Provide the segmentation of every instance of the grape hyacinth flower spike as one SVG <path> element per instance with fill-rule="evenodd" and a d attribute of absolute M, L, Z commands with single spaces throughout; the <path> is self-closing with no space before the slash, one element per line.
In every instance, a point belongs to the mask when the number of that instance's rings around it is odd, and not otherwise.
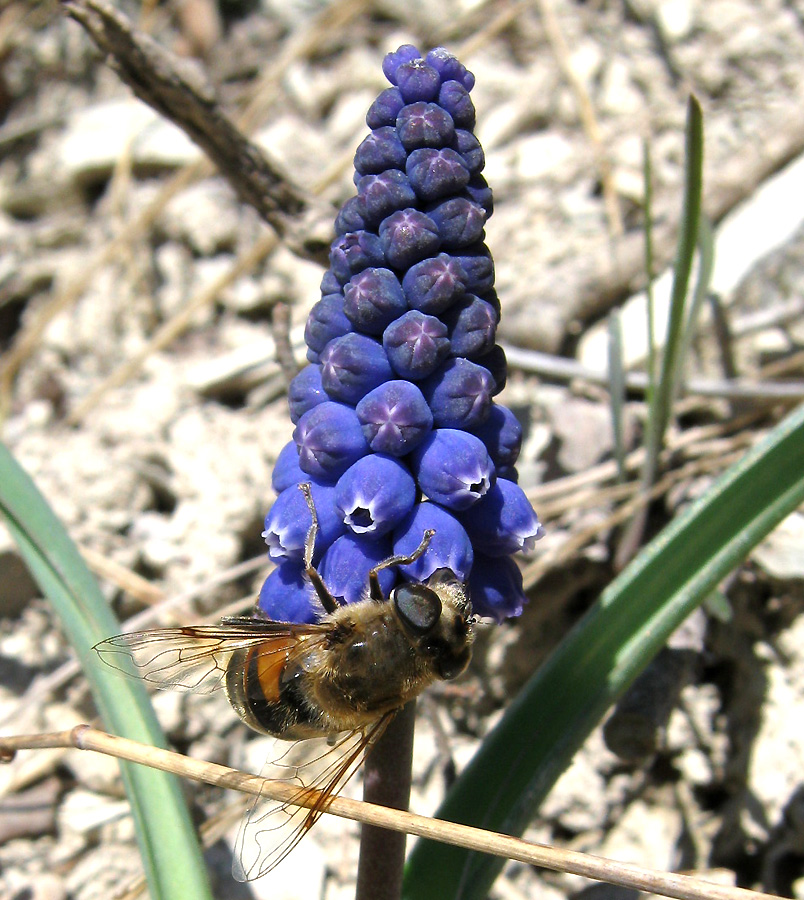
<path fill-rule="evenodd" d="M 494 288 L 494 266 L 483 228 L 493 209 L 491 192 L 483 175 L 484 153 L 474 133 L 473 75 L 443 47 L 424 54 L 407 44 L 385 57 L 383 70 L 391 85 L 378 96 L 366 114 L 370 132 L 354 154 L 356 194 L 345 202 L 336 219 L 329 267 L 305 329 L 308 364 L 292 381 L 289 398 L 294 439 L 281 452 L 272 481 L 279 496 L 266 518 L 264 537 L 277 566 L 262 588 L 258 610 L 277 621 L 311 622 L 322 612 L 304 572 L 304 541 L 311 519 L 298 485 L 309 482 L 320 526 L 314 549 L 314 563 L 332 595 L 346 603 L 363 599 L 369 571 L 393 555 L 411 555 L 429 529 L 435 532 L 426 550 L 413 564 L 380 570 L 386 596 L 397 581 L 423 581 L 442 568 L 469 585 L 474 613 L 498 620 L 520 614 L 525 600 L 521 577 L 511 555 L 542 536 L 541 524 L 517 481 L 515 465 L 521 444 L 522 430 L 512 413 L 494 400 L 506 381 L 505 356 L 495 339 L 500 307 Z"/>

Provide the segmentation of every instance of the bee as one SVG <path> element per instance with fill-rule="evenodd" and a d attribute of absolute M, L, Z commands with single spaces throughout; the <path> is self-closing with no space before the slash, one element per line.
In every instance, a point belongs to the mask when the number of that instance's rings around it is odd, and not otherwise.
<path fill-rule="evenodd" d="M 304 570 L 325 612 L 314 624 L 296 624 L 249 617 L 228 617 L 211 626 L 188 626 L 122 634 L 103 641 L 94 648 L 106 664 L 158 686 L 206 693 L 222 688 L 237 716 L 255 731 L 287 741 L 326 738 L 325 748 L 302 767 L 289 764 L 287 752 L 272 764 L 298 783 L 300 796 L 310 787 L 321 791 L 321 800 L 313 810 L 256 799 L 244 817 L 236 842 L 233 872 L 236 880 L 249 881 L 268 873 L 293 849 L 360 766 L 371 746 L 377 741 L 396 712 L 433 683 L 458 677 L 471 659 L 474 620 L 467 588 L 447 569 L 439 569 L 424 583 L 400 583 L 385 597 L 377 573 L 387 567 L 410 564 L 424 554 L 434 533 L 426 530 L 418 548 L 409 556 L 392 556 L 370 570 L 365 600 L 343 605 L 331 594 L 312 562 L 318 522 L 309 484 L 301 484 L 312 518 L 304 546 Z"/>

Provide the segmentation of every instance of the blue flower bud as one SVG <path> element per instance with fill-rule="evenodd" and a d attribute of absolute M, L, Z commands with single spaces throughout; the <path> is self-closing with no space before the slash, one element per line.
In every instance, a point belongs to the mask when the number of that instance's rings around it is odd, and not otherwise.
<path fill-rule="evenodd" d="M 380 238 L 385 256 L 390 264 L 397 269 L 406 269 L 413 264 L 437 252 L 442 241 L 436 223 L 424 213 L 415 209 L 406 209 L 392 214 L 383 220 L 380 226 Z M 406 304 L 400 287 L 402 302 Z"/>
<path fill-rule="evenodd" d="M 508 467 L 497 468 L 497 477 L 511 481 L 514 483 L 518 483 L 519 475 L 518 471 L 515 466 L 508 466 Z"/>
<path fill-rule="evenodd" d="M 391 543 L 389 539 L 369 540 L 357 538 L 349 533 L 337 539 L 323 556 L 318 571 L 332 595 L 347 603 L 355 603 L 365 598 L 369 580 L 369 571 L 391 555 Z M 387 596 L 396 583 L 397 575 L 393 569 L 387 568 L 377 573 L 383 593 Z"/>
<path fill-rule="evenodd" d="M 460 154 L 449 148 L 441 149 L 424 148 L 414 151 L 409 155 L 406 165 L 406 172 L 411 188 L 422 201 L 429 202 L 451 194 L 460 193 L 469 182 L 470 173 Z"/>
<path fill-rule="evenodd" d="M 536 540 L 542 537 L 543 531 L 536 514 L 522 489 L 511 481 L 499 478 L 482 499 L 460 515 L 460 520 L 473 541 L 489 556 L 506 556 L 521 550 L 531 550 Z"/>
<path fill-rule="evenodd" d="M 407 271 L 402 280 L 402 287 L 409 307 L 431 315 L 439 315 L 464 294 L 468 277 L 459 263 L 452 257 L 445 253 L 440 253 L 437 257 L 421 261 Z"/>
<path fill-rule="evenodd" d="M 396 530 L 393 536 L 393 554 L 398 555 L 411 555 L 418 547 L 426 530 L 431 529 L 435 532 L 424 554 L 412 564 L 398 567 L 405 580 L 424 582 L 440 568 L 449 568 L 459 581 L 466 581 L 472 566 L 473 548 L 466 531 L 452 514 L 434 503 L 425 502 L 417 505 Z"/>
<path fill-rule="evenodd" d="M 433 415 L 420 389 L 408 381 L 395 380 L 386 382 L 368 394 L 357 404 L 356 413 L 363 429 L 363 433 L 372 451 L 400 457 L 410 453 L 432 429 Z"/>
<path fill-rule="evenodd" d="M 407 156 L 406 150 L 396 128 L 390 125 L 374 129 L 358 146 L 354 159 L 355 170 L 361 175 L 370 174 L 378 174 L 389 169 L 404 169 Z"/>
<path fill-rule="evenodd" d="M 265 517 L 265 529 L 262 535 L 268 547 L 268 556 L 277 561 L 287 558 L 302 560 L 305 540 L 313 519 L 303 494 L 297 485 L 292 485 L 280 494 Z M 346 529 L 336 505 L 334 486 L 321 484 L 308 479 L 319 522 L 319 528 L 315 548 L 316 558 L 343 533 Z"/>
<path fill-rule="evenodd" d="M 493 194 L 485 178 L 481 175 L 473 175 L 466 187 L 465 192 L 472 201 L 477 204 L 485 211 L 487 220 L 493 213 L 494 208 L 493 199 Z"/>
<path fill-rule="evenodd" d="M 483 240 L 486 215 L 482 208 L 464 196 L 443 201 L 428 209 L 428 214 L 435 223 L 442 241 L 442 247 L 447 250 L 468 249 Z"/>
<path fill-rule="evenodd" d="M 397 87 L 392 87 L 381 92 L 369 108 L 366 118 L 366 122 L 369 128 L 374 129 L 385 126 L 394 126 L 399 113 L 406 103 Z"/>
<path fill-rule="evenodd" d="M 401 66 L 416 60 L 421 60 L 421 55 L 418 49 L 412 44 L 402 44 L 396 50 L 385 55 L 382 64 L 382 69 L 383 73 L 389 82 L 394 85 L 398 85 L 398 71 Z"/>
<path fill-rule="evenodd" d="M 261 589 L 257 603 L 257 611 L 273 621 L 311 624 L 317 621 L 320 615 L 320 605 L 314 596 L 311 586 L 305 577 L 303 563 L 293 560 L 281 562 L 268 576 Z"/>
<path fill-rule="evenodd" d="M 368 445 L 361 424 L 354 409 L 339 403 L 329 401 L 318 405 L 303 415 L 294 429 L 293 438 L 299 449 L 299 465 L 305 473 L 326 482 L 333 482 L 351 465 L 368 452 Z"/>
<path fill-rule="evenodd" d="M 466 273 L 466 291 L 482 297 L 493 288 L 495 279 L 494 264 L 490 253 L 485 244 L 479 244 L 453 256 Z"/>
<path fill-rule="evenodd" d="M 501 471 L 513 467 L 517 460 L 521 448 L 522 438 L 522 427 L 513 412 L 506 407 L 492 402 L 489 415 L 485 422 L 478 427 L 473 429 L 473 433 L 482 440 L 487 449 L 492 460 L 497 468 L 498 476 L 503 477 Z"/>
<path fill-rule="evenodd" d="M 393 377 L 393 372 L 382 345 L 372 338 L 355 332 L 351 332 L 330 342 L 321 353 L 321 374 L 323 387 L 330 399 L 354 405 L 368 392 Z"/>
<path fill-rule="evenodd" d="M 441 79 L 438 72 L 419 58 L 403 64 L 396 69 L 395 76 L 397 85 L 403 98 L 407 104 L 423 101 L 432 101 L 438 96 L 441 85 Z"/>
<path fill-rule="evenodd" d="M 291 380 L 288 391 L 288 400 L 291 421 L 296 424 L 303 414 L 317 405 L 329 399 L 322 385 L 321 374 L 321 367 L 317 365 L 309 365 L 304 368 Z"/>
<path fill-rule="evenodd" d="M 353 196 L 344 203 L 335 219 L 334 228 L 336 235 L 341 235 L 346 233 L 359 231 L 366 229 L 366 212 L 363 202 L 359 196 Z M 322 285 L 322 293 L 326 293 L 329 291 L 324 291 Z"/>
<path fill-rule="evenodd" d="M 468 293 L 463 299 L 446 311 L 443 318 L 449 330 L 451 350 L 451 354 L 456 357 L 473 357 L 487 353 L 495 344 L 497 322 L 499 317 L 491 304 Z"/>
<path fill-rule="evenodd" d="M 444 363 L 434 374 L 420 383 L 421 390 L 431 409 L 435 427 L 470 429 L 482 425 L 489 413 L 494 382 L 488 370 L 465 359 L 453 358 Z"/>
<path fill-rule="evenodd" d="M 491 374 L 493 383 L 492 396 L 501 392 L 505 386 L 507 378 L 507 362 L 504 351 L 499 345 L 495 345 L 492 349 L 485 354 L 474 358 L 472 361 L 486 369 Z"/>
<path fill-rule="evenodd" d="M 329 269 L 325 271 L 321 281 L 320 290 L 322 296 L 341 293 L 342 290 L 342 286 L 333 272 Z"/>
<path fill-rule="evenodd" d="M 521 615 L 524 604 L 528 599 L 524 592 L 522 574 L 517 564 L 509 557 L 492 557 L 476 552 L 468 584 L 474 612 L 479 616 L 492 617 L 499 623 L 507 618 Z"/>
<path fill-rule="evenodd" d="M 358 182 L 358 195 L 365 211 L 364 216 L 366 223 L 373 226 L 377 225 L 388 215 L 395 211 L 414 206 L 417 201 L 416 193 L 405 173 L 396 169 L 390 169 L 381 173 L 362 176 Z"/>
<path fill-rule="evenodd" d="M 448 357 L 450 350 L 447 326 L 439 319 L 416 310 L 410 310 L 390 324 L 383 334 L 383 346 L 393 369 L 400 378 L 417 381 L 427 377 Z"/>
<path fill-rule="evenodd" d="M 485 165 L 485 156 L 481 144 L 472 132 L 462 129 L 456 129 L 454 133 L 454 140 L 451 147 L 460 154 L 472 176 L 478 175 L 483 169 Z"/>
<path fill-rule="evenodd" d="M 272 488 L 278 495 L 293 485 L 309 479 L 301 469 L 299 462 L 299 453 L 295 443 L 292 439 L 283 447 L 278 456 L 272 474 Z"/>
<path fill-rule="evenodd" d="M 403 147 L 403 162 L 395 167 L 404 168 L 406 157 L 405 151 L 411 151 L 422 147 L 441 148 L 449 146 L 456 135 L 452 119 L 438 104 L 419 102 L 404 106 L 396 120 L 396 129 L 397 139 Z"/>
<path fill-rule="evenodd" d="M 411 455 L 411 467 L 421 489 L 429 499 L 452 510 L 466 510 L 488 492 L 494 476 L 494 466 L 482 441 L 473 435 L 461 430 L 445 428 L 439 428 L 430 433 Z"/>
<path fill-rule="evenodd" d="M 407 309 L 407 304 L 403 290 L 395 274 L 389 268 L 367 268 L 354 276 L 344 288 L 344 313 L 354 327 L 365 334 L 380 336 L 387 326 Z"/>
<path fill-rule="evenodd" d="M 308 317 L 304 333 L 305 341 L 309 349 L 316 353 L 320 354 L 328 343 L 335 338 L 347 334 L 352 328 L 351 323 L 344 313 L 344 299 L 342 294 L 338 293 L 324 295 L 313 307 Z"/>
<path fill-rule="evenodd" d="M 475 76 L 465 68 L 461 62 L 444 47 L 439 47 L 431 50 L 425 55 L 425 62 L 436 70 L 440 75 L 442 82 L 453 80 L 459 82 L 467 91 L 471 91 L 475 82 Z"/>
<path fill-rule="evenodd" d="M 441 86 L 438 97 L 438 104 L 450 114 L 457 128 L 472 130 L 475 124 L 476 116 L 474 105 L 465 87 L 457 81 L 446 81 Z"/>
<path fill-rule="evenodd" d="M 385 260 L 381 239 L 376 235 L 366 231 L 350 232 L 335 239 L 331 247 L 330 258 L 331 269 L 341 284 L 346 284 L 354 275 L 371 266 L 384 266 Z"/>
<path fill-rule="evenodd" d="M 411 510 L 416 500 L 416 484 L 407 467 L 391 456 L 373 453 L 359 460 L 346 471 L 337 482 L 335 497 L 336 503 L 346 525 L 358 536 L 377 537 L 389 533 Z"/>

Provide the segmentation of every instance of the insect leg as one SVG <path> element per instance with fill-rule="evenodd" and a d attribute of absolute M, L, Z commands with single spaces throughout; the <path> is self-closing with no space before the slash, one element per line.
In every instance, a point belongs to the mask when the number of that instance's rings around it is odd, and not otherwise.
<path fill-rule="evenodd" d="M 432 529 L 426 529 L 421 542 L 411 555 L 396 555 L 384 560 L 369 571 L 370 598 L 378 603 L 385 600 L 378 578 L 378 571 L 396 565 L 407 565 L 413 563 L 423 555 L 436 531 Z"/>
<path fill-rule="evenodd" d="M 329 591 L 312 563 L 315 542 L 319 527 L 317 514 L 312 496 L 310 483 L 300 483 L 299 488 L 304 495 L 306 503 L 311 513 L 312 522 L 305 539 L 304 550 L 304 558 L 305 572 L 310 581 L 326 612 L 331 613 L 335 611 L 339 605 L 337 600 Z"/>

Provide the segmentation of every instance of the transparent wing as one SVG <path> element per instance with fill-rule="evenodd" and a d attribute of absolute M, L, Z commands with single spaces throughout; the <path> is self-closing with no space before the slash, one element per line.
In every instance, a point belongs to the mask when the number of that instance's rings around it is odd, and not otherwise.
<path fill-rule="evenodd" d="M 261 777 L 288 782 L 298 786 L 298 797 L 302 798 L 312 789 L 320 792 L 312 809 L 295 806 L 290 802 L 279 802 L 258 794 L 241 821 L 234 848 L 233 876 L 238 882 L 252 881 L 265 875 L 278 865 L 304 837 L 362 764 L 368 750 L 380 737 L 396 712 L 389 712 L 366 728 L 345 733 L 329 744 L 326 739 L 305 741 L 291 745 L 279 759 L 269 762 L 260 773 Z M 298 759 L 299 753 L 306 754 L 303 762 Z"/>
<path fill-rule="evenodd" d="M 321 636 L 326 629 L 321 625 L 296 625 L 244 618 L 229 618 L 211 626 L 187 626 L 121 634 L 100 642 L 94 648 L 103 662 L 125 674 L 142 679 L 161 688 L 172 688 L 207 694 L 221 687 L 232 653 L 259 645 L 258 654 L 286 653 L 297 645 L 309 646 L 309 641 Z"/>

